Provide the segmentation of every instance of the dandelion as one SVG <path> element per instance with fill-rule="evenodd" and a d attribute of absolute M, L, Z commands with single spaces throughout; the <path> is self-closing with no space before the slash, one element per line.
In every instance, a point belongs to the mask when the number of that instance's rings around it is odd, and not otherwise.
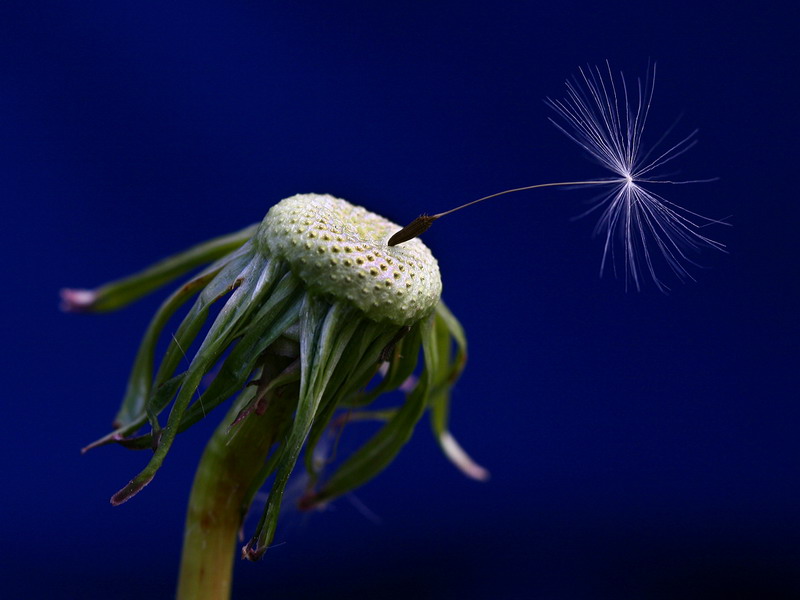
<path fill-rule="evenodd" d="M 686 265 L 695 263 L 691 255 L 705 247 L 722 250 L 724 245 L 705 236 L 700 231 L 705 225 L 719 222 L 680 207 L 647 187 L 653 184 L 685 184 L 711 180 L 676 181 L 657 178 L 653 173 L 697 144 L 697 129 L 679 141 L 659 151 L 669 131 L 654 146 L 644 150 L 643 135 L 652 104 L 655 81 L 655 65 L 643 81 L 639 78 L 632 94 L 621 73 L 617 83 L 607 62 L 605 74 L 598 66 L 579 70 L 580 76 L 566 82 L 567 96 L 562 100 L 546 99 L 547 103 L 564 122 L 550 121 L 605 168 L 617 176 L 605 179 L 538 184 L 512 189 L 489 195 L 436 215 L 422 215 L 390 239 L 389 244 L 399 244 L 426 231 L 438 218 L 479 202 L 510 193 L 539 188 L 563 186 L 608 186 L 611 190 L 594 199 L 594 205 L 583 216 L 602 209 L 594 234 L 605 238 L 600 270 L 601 277 L 608 263 L 616 263 L 617 247 L 621 246 L 624 280 L 641 289 L 642 273 L 647 273 L 659 290 L 666 291 L 668 287 L 658 274 L 656 257 L 660 255 L 671 271 L 681 280 L 693 279 Z"/>
<path fill-rule="evenodd" d="M 658 252 L 679 277 L 688 279 L 689 252 L 705 246 L 723 247 L 699 233 L 701 217 L 675 205 L 644 186 L 686 183 L 654 178 L 652 173 L 695 144 L 694 133 L 661 152 L 642 150 L 642 137 L 652 101 L 654 74 L 638 84 L 632 100 L 625 82 L 591 67 L 567 85 L 567 98 L 548 102 L 565 123 L 557 126 L 616 176 L 608 179 L 538 184 L 492 194 L 443 213 L 421 216 L 402 229 L 380 216 L 332 196 L 302 193 L 273 205 L 261 223 L 199 245 L 129 277 L 92 290 L 62 290 L 62 309 L 72 312 L 99 312 L 118 309 L 196 268 L 205 267 L 172 293 L 158 309 L 143 338 L 112 432 L 85 448 L 113 443 L 154 452 L 144 469 L 111 498 L 114 505 L 128 501 L 152 481 L 179 435 L 231 398 L 235 398 L 207 446 L 196 473 L 189 503 L 178 593 L 179 598 L 226 597 L 230 591 L 232 559 L 236 537 L 260 487 L 270 490 L 259 524 L 241 554 L 257 561 L 273 541 L 288 481 L 303 453 L 307 484 L 299 504 L 302 509 L 317 508 L 373 479 L 394 460 L 425 413 L 430 415 L 434 433 L 444 454 L 471 479 L 486 480 L 490 474 L 472 460 L 451 434 L 448 425 L 450 392 L 466 363 L 466 338 L 460 325 L 441 300 L 442 286 L 438 262 L 418 237 L 441 217 L 481 201 L 517 191 L 558 186 L 611 186 L 592 209 L 604 208 L 596 230 L 606 236 L 601 271 L 614 257 L 614 246 L 621 243 L 625 277 L 638 288 L 644 270 L 661 290 L 666 288 L 656 274 L 654 259 Z M 366 443 L 326 474 L 328 462 L 320 451 L 325 432 L 339 434 L 346 423 L 376 421 L 384 423 Z M 173 333 L 163 357 L 156 359 L 156 349 L 173 314 L 195 297 L 194 303 Z M 374 408 L 374 401 L 393 390 L 406 396 L 397 406 Z M 199 341 L 214 304 L 223 304 Z M 181 371 L 186 351 L 193 354 Z"/>
<path fill-rule="evenodd" d="M 273 541 L 288 481 L 304 449 L 308 485 L 299 503 L 304 510 L 319 507 L 373 479 L 394 459 L 426 412 L 443 453 L 468 476 L 481 480 L 489 475 L 459 447 L 448 429 L 449 395 L 466 362 L 466 341 L 460 324 L 441 301 L 442 284 L 437 261 L 419 239 L 399 247 L 388 247 L 385 240 L 399 226 L 365 209 L 328 195 L 304 194 L 287 198 L 271 208 L 262 223 L 199 245 L 128 278 L 91 290 L 62 290 L 62 308 L 72 312 L 96 312 L 120 308 L 195 267 L 210 264 L 169 296 L 154 316 L 143 339 L 113 431 L 87 448 L 114 443 L 130 448 L 154 451 L 146 467 L 111 498 L 114 505 L 128 501 L 152 481 L 179 435 L 231 397 L 236 398 L 209 443 L 198 468 L 190 498 L 178 597 L 226 597 L 229 586 L 234 544 L 244 518 L 259 489 L 268 482 L 269 496 L 256 531 L 242 550 L 243 557 L 257 561 Z M 384 423 L 374 436 L 329 473 L 315 451 L 327 428 L 366 420 Z M 172 314 L 196 295 L 195 302 L 173 334 L 163 359 L 155 360 L 156 347 Z M 185 353 L 196 341 L 214 303 L 225 301 L 186 368 L 180 369 Z M 379 397 L 396 390 L 406 396 L 396 407 L 370 408 Z M 216 373 L 205 391 L 199 388 L 210 373 Z"/>

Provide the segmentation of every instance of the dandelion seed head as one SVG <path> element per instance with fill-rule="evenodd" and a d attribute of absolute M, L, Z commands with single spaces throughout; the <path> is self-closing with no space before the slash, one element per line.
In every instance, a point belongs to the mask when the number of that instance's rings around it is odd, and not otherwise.
<path fill-rule="evenodd" d="M 642 145 L 644 130 L 650 113 L 654 90 L 656 69 L 654 64 L 643 81 L 638 78 L 635 85 L 628 85 L 622 72 L 616 78 L 607 62 L 605 67 L 591 66 L 579 70 L 578 76 L 566 82 L 566 97 L 562 99 L 547 99 L 546 103 L 554 110 L 560 119 L 551 119 L 555 126 L 616 177 L 595 182 L 609 186 L 610 190 L 595 199 L 591 208 L 583 215 L 601 211 L 594 233 L 605 241 L 600 270 L 601 277 L 609 265 L 617 275 L 620 263 L 625 283 L 639 290 L 646 274 L 662 292 L 669 289 L 657 271 L 664 264 L 681 280 L 693 280 L 687 266 L 696 264 L 693 256 L 705 247 L 722 250 L 724 245 L 701 234 L 699 230 L 704 225 L 719 222 L 680 207 L 650 189 L 652 184 L 681 184 L 695 181 L 670 181 L 657 178 L 655 171 L 684 153 L 696 144 L 696 129 L 675 144 L 664 143 L 672 130 L 668 130 L 649 150 Z"/>

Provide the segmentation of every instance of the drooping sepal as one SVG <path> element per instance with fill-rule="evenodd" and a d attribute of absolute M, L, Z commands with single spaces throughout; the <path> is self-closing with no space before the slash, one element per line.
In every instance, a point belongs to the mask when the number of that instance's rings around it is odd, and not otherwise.
<path fill-rule="evenodd" d="M 447 375 L 445 380 L 439 382 L 431 396 L 430 405 L 431 424 L 440 446 L 446 457 L 466 476 L 479 481 L 487 481 L 490 476 L 489 471 L 474 461 L 460 445 L 449 431 L 449 419 L 451 390 L 459 378 L 466 364 L 467 356 L 467 342 L 465 333 L 460 323 L 444 303 L 440 301 L 435 311 L 435 328 L 437 329 L 439 342 L 437 349 L 440 354 L 439 361 L 448 365 L 446 369 Z M 455 355 L 451 349 L 451 338 L 455 343 Z"/>
<path fill-rule="evenodd" d="M 209 240 L 162 260 L 143 270 L 132 275 L 106 284 L 93 290 L 65 288 L 61 290 L 61 309 L 67 312 L 105 312 L 122 308 L 197 267 L 226 256 L 252 238 L 259 225 L 254 224 L 237 232 Z"/>

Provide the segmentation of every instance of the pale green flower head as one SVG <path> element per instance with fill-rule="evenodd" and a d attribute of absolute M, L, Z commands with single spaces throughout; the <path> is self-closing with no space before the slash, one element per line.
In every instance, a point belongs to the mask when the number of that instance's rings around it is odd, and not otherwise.
<path fill-rule="evenodd" d="M 323 295 L 329 295 L 354 305 L 370 319 L 404 325 L 412 324 L 431 312 L 440 299 L 442 287 L 438 264 L 428 248 L 418 238 L 400 246 L 387 246 L 387 240 L 400 228 L 396 224 L 376 214 L 329 195 L 302 194 L 288 198 L 272 207 L 256 233 L 256 242 L 273 256 L 286 260 L 292 270 L 313 290 Z"/>

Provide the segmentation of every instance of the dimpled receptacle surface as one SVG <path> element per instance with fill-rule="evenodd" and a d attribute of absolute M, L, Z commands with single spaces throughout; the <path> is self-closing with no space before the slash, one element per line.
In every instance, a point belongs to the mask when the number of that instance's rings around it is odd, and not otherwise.
<path fill-rule="evenodd" d="M 442 286 L 438 264 L 428 248 L 418 238 L 390 248 L 386 241 L 400 229 L 398 225 L 363 208 L 329 195 L 301 194 L 283 200 L 270 209 L 257 234 L 258 244 L 266 247 L 271 255 L 286 260 L 294 271 L 314 292 L 331 295 L 354 305 L 374 321 L 388 321 L 402 325 L 410 325 L 429 313 L 439 301 Z"/>

